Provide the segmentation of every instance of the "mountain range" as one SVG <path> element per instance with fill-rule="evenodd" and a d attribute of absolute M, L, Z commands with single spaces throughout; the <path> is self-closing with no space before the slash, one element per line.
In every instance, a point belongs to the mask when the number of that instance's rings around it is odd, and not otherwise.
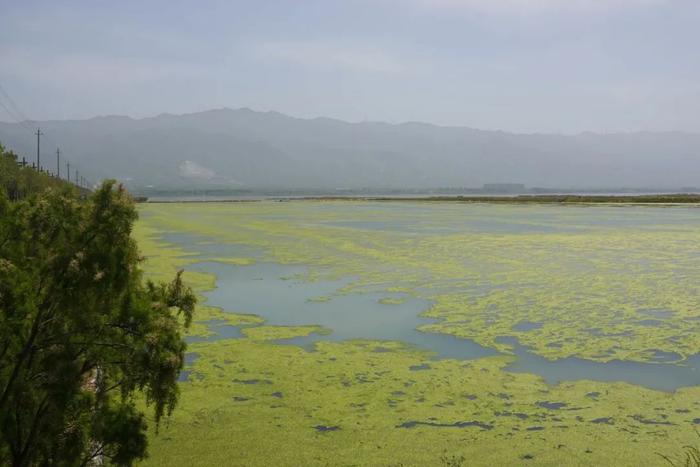
<path fill-rule="evenodd" d="M 652 132 L 562 135 L 554 134 L 518 134 L 412 122 L 397 124 L 374 122 L 351 123 L 329 118 L 300 119 L 275 112 L 225 108 L 181 115 L 162 114 L 158 116 L 138 119 L 122 116 L 95 117 L 91 119 L 11 123 L 0 123 L 0 143 L 32 162 L 36 156 L 36 139 L 31 130 L 38 126 L 43 131 L 41 164 L 55 171 L 55 149 L 60 146 L 63 157 L 90 179 L 117 178 L 133 188 L 182 189 L 427 189 L 439 187 L 478 187 L 486 183 L 521 183 L 528 186 L 584 188 L 629 187 L 669 188 L 700 185 L 700 135 L 680 132 Z"/>

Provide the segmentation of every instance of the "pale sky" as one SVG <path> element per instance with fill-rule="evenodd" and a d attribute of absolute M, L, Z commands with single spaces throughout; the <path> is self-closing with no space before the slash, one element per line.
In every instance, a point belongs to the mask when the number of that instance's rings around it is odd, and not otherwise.
<path fill-rule="evenodd" d="M 164 113 L 184 113 L 223 107 L 274 110 L 300 117 L 328 116 L 351 121 L 417 121 L 519 132 L 551 132 L 669 130 L 700 132 L 700 0 L 383 0 L 185 1 L 181 0 L 121 1 L 0 0 L 0 85 L 30 119 L 84 118 L 112 114 L 142 117 Z M 13 121 L 1 106 L 0 120 Z"/>

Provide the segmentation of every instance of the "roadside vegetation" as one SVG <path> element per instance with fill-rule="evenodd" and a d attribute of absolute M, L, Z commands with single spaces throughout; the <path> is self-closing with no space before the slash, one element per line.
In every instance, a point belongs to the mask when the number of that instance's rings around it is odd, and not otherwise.
<path fill-rule="evenodd" d="M 24 166 L 20 163 L 18 156 L 13 152 L 6 149 L 0 143 L 0 189 L 10 201 L 15 201 L 31 195 L 31 194 L 43 192 L 46 188 L 61 189 L 68 189 L 73 190 L 77 193 L 85 194 L 86 190 L 77 188 L 64 180 L 51 176 L 44 172 L 40 172 L 28 165 Z"/>
<path fill-rule="evenodd" d="M 154 283 L 143 279 L 137 245 L 131 234 L 137 215 L 133 201 L 127 192 L 110 180 L 84 200 L 74 187 L 43 174 L 17 166 L 13 155 L 2 150 L 0 178 L 0 465 L 129 465 L 147 455 L 147 407 L 153 429 L 175 409 L 179 395 L 178 380 L 186 347 L 181 334 L 190 326 L 196 298 L 176 271 L 169 282 Z"/>

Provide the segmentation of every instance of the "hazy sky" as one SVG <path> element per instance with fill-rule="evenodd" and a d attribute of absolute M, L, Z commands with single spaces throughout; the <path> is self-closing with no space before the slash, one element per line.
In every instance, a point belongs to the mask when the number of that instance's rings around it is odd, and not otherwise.
<path fill-rule="evenodd" d="M 182 113 L 221 107 L 248 107 L 258 110 L 275 110 L 301 117 L 329 116 L 349 120 L 418 121 L 520 132 L 551 132 L 661 130 L 700 131 L 700 0 L 446 0 L 246 1 L 68 1 L 0 0 L 0 84 L 31 119 L 81 118 L 117 113 L 139 117 L 165 112 Z M 0 106 L 0 120 L 11 120 Z"/>

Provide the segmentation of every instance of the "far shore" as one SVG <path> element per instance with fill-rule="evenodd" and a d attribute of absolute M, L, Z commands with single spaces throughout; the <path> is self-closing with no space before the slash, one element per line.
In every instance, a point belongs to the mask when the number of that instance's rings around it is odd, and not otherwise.
<path fill-rule="evenodd" d="M 156 203 L 232 203 L 270 201 L 281 202 L 304 201 L 388 202 L 440 202 L 510 204 L 610 204 L 618 205 L 623 204 L 650 205 L 687 205 L 700 204 L 700 194 L 656 194 L 652 195 L 542 195 L 462 196 L 458 195 L 452 196 L 306 196 L 284 197 L 261 197 L 218 199 L 214 198 L 178 198 L 140 199 L 141 202 Z"/>

